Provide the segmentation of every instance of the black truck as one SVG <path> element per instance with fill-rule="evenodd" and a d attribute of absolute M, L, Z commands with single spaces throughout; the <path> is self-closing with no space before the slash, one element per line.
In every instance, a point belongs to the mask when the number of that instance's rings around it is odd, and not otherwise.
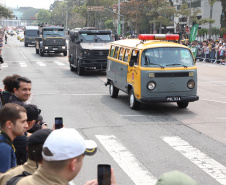
<path fill-rule="evenodd" d="M 103 30 L 98 30 L 94 28 L 85 28 L 81 29 L 77 29 L 73 30 L 70 33 L 69 46 L 69 54 L 68 58 L 69 58 L 70 69 L 71 71 L 75 71 L 77 70 L 78 75 L 83 75 L 85 69 L 86 70 L 106 71 L 107 62 L 107 58 L 110 47 L 110 43 L 114 40 L 112 40 L 112 35 L 111 31 Z"/>
<path fill-rule="evenodd" d="M 67 45 L 66 41 L 65 32 L 64 28 L 59 26 L 40 26 L 38 32 L 38 36 L 35 41 L 35 46 L 36 54 L 40 54 L 40 56 L 43 56 L 45 52 L 46 53 L 63 53 L 65 57 L 66 55 L 67 57 Z"/>
<path fill-rule="evenodd" d="M 34 46 L 35 42 L 35 39 L 38 35 L 38 26 L 26 26 L 24 32 L 24 45 L 26 48 L 29 44 L 33 44 Z"/>

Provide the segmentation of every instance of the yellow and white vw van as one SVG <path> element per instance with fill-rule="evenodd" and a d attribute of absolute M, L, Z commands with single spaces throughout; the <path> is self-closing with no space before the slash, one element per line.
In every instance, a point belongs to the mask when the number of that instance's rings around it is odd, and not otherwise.
<path fill-rule="evenodd" d="M 135 109 L 139 109 L 140 103 L 163 102 L 176 102 L 179 108 L 186 108 L 190 102 L 196 101 L 200 98 L 197 95 L 197 67 L 191 50 L 187 47 L 174 42 L 179 39 L 179 35 L 166 34 L 142 34 L 136 39 L 129 39 L 112 42 L 107 61 L 107 81 L 104 85 L 109 85 L 109 90 L 111 98 L 117 98 L 119 90 L 129 94 L 130 108 Z"/>

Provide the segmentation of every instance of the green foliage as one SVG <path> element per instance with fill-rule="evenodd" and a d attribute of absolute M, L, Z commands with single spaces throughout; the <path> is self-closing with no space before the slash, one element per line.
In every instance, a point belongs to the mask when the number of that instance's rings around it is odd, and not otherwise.
<path fill-rule="evenodd" d="M 41 23 L 49 23 L 50 19 L 51 15 L 50 17 L 50 12 L 48 10 L 42 9 L 36 14 L 36 17 L 39 21 Z"/>
<path fill-rule="evenodd" d="M 204 28 L 200 28 L 202 29 L 198 29 L 198 35 L 203 36 L 208 33 L 208 29 Z"/>
<path fill-rule="evenodd" d="M 108 21 L 104 21 L 106 22 L 104 23 L 106 28 L 109 29 L 114 30 L 114 27 L 113 20 L 106 20 Z"/>
<path fill-rule="evenodd" d="M 215 27 L 212 27 L 212 34 L 219 35 L 220 35 L 220 29 Z"/>
<path fill-rule="evenodd" d="M 11 11 L 3 6 L 0 5 L 0 19 L 2 17 L 6 18 L 10 18 L 11 16 Z"/>

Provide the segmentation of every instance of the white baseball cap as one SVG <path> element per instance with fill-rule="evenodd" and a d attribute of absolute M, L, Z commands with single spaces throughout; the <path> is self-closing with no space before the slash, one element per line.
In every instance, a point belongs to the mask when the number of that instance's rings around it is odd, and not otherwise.
<path fill-rule="evenodd" d="M 83 138 L 75 129 L 71 128 L 63 128 L 52 131 L 51 133 L 47 138 L 43 146 L 43 148 L 42 155 L 44 160 L 49 161 L 57 161 L 70 159 L 78 156 L 83 154 L 88 155 L 92 155 L 96 153 L 97 149 L 97 144 L 92 140 L 84 140 Z"/>

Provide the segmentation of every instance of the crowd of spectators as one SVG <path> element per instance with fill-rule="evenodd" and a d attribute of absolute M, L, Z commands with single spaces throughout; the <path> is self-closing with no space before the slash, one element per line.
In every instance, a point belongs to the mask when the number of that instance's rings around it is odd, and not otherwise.
<path fill-rule="evenodd" d="M 220 39 L 214 41 L 214 40 L 211 39 L 205 40 L 203 42 L 195 41 L 191 42 L 193 43 L 189 43 L 189 40 L 187 39 L 182 40 L 180 43 L 187 46 L 194 48 L 197 48 L 197 54 L 196 59 L 200 60 L 198 61 L 213 63 L 225 65 L 226 53 L 226 39 L 225 42 L 222 38 L 218 38 Z"/>

